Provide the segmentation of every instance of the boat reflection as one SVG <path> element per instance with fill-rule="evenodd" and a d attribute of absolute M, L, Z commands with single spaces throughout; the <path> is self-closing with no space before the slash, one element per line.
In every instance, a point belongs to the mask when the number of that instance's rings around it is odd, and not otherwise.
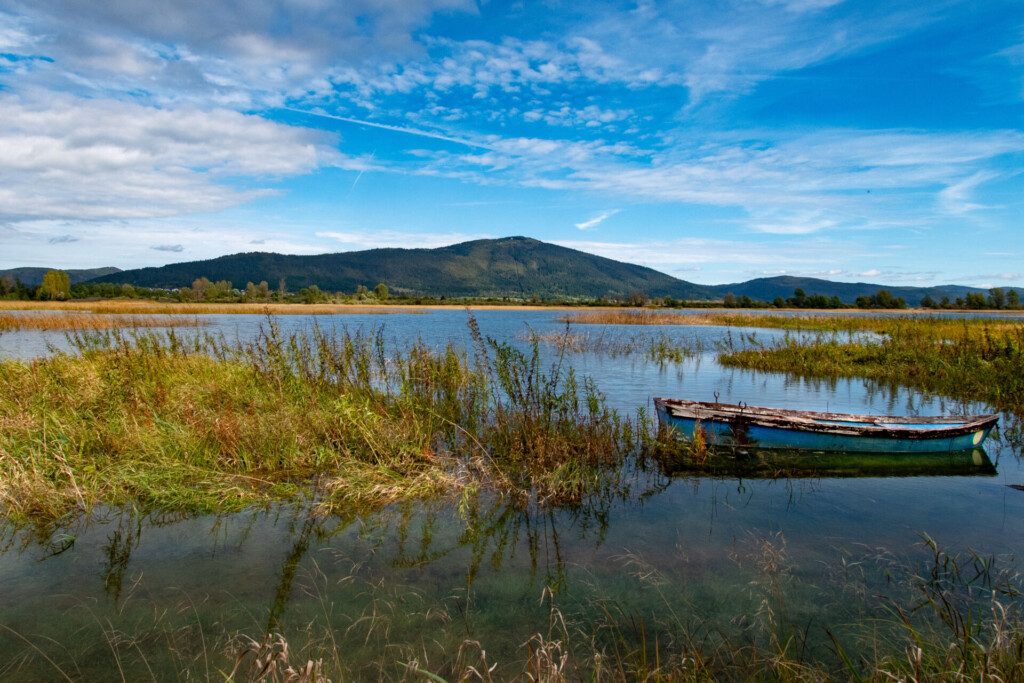
<path fill-rule="evenodd" d="M 983 448 L 977 448 L 972 450 L 946 453 L 905 454 L 816 452 L 755 449 L 720 450 L 698 457 L 679 449 L 662 450 L 655 457 L 661 471 L 668 476 L 706 476 L 728 478 L 736 477 L 765 479 L 786 478 L 903 477 L 942 476 L 996 476 L 997 469 Z"/>

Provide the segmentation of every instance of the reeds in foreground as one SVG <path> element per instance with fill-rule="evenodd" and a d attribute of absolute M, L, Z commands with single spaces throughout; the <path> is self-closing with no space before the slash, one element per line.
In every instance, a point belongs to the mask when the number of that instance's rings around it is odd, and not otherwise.
<path fill-rule="evenodd" d="M 117 331 L 72 333 L 73 352 L 31 362 L 0 361 L 0 505 L 15 517 L 50 519 L 99 503 L 193 510 L 230 510 L 318 493 L 323 505 L 378 505 L 484 487 L 517 496 L 536 495 L 548 501 L 576 501 L 615 474 L 619 464 L 639 447 L 638 423 L 615 414 L 591 382 L 559 366 L 543 367 L 536 344 L 529 353 L 480 336 L 471 319 L 476 340 L 473 353 L 450 346 L 439 352 L 419 343 L 404 351 L 388 348 L 381 334 L 329 334 L 320 329 L 284 337 L 272 320 L 254 343 L 233 343 L 207 335 Z"/>

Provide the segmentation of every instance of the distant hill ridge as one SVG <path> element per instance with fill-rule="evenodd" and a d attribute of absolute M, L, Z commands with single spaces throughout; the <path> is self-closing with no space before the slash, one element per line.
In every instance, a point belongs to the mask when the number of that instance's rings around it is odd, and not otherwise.
<path fill-rule="evenodd" d="M 880 289 L 884 289 L 894 296 L 903 298 L 911 305 L 918 305 L 925 296 L 930 296 L 935 302 L 947 297 L 952 301 L 973 292 L 987 292 L 987 290 L 959 285 L 945 285 L 928 287 L 892 286 L 860 282 L 856 283 L 838 282 L 808 277 L 788 276 L 777 276 L 769 278 L 760 278 L 738 283 L 712 286 L 711 289 L 719 296 L 731 293 L 738 297 L 745 295 L 757 300 L 771 301 L 780 296 L 784 299 L 792 296 L 796 289 L 803 289 L 806 294 L 823 294 L 827 296 L 836 296 L 845 303 L 853 303 L 859 296 L 871 296 Z"/>
<path fill-rule="evenodd" d="M 0 270 L 0 277 L 10 276 L 28 286 L 35 287 L 42 283 L 43 277 L 50 268 L 30 267 Z M 63 271 L 68 273 L 71 284 L 76 284 L 120 272 L 120 268 L 112 267 L 102 267 L 91 269 L 72 269 Z"/>
<path fill-rule="evenodd" d="M 241 253 L 205 260 L 105 273 L 93 279 L 98 282 L 128 283 L 141 286 L 168 288 L 188 287 L 197 277 L 230 281 L 237 287 L 264 280 L 274 289 L 282 278 L 291 292 L 314 284 L 326 291 L 354 291 L 359 284 L 370 288 L 384 281 L 394 293 L 425 296 L 595 299 L 602 297 L 624 299 L 638 292 L 650 297 L 670 297 L 682 300 L 717 300 L 729 293 L 763 301 L 790 297 L 798 287 L 807 293 L 838 297 L 845 303 L 853 303 L 858 296 L 869 296 L 882 288 L 916 306 L 926 296 L 952 299 L 987 290 L 958 285 L 927 287 L 889 286 L 871 283 L 851 283 L 790 276 L 770 277 L 723 285 L 699 285 L 647 268 L 524 237 L 510 237 L 471 241 L 439 248 L 386 248 L 316 255 L 288 255 L 263 252 Z"/>

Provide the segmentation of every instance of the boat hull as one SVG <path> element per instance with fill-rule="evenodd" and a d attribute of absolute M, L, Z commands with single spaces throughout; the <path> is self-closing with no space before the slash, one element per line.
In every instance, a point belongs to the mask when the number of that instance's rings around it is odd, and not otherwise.
<path fill-rule="evenodd" d="M 931 429 L 917 425 L 884 429 L 860 429 L 847 427 L 840 421 L 835 421 L 844 427 L 829 431 L 815 424 L 812 429 L 778 424 L 764 424 L 755 417 L 744 415 L 715 415 L 711 409 L 704 415 L 679 415 L 668 401 L 656 400 L 659 421 L 690 440 L 699 426 L 708 444 L 754 448 L 841 452 L 880 453 L 900 453 L 904 454 L 964 451 L 979 447 L 988 436 L 995 423 L 994 418 L 987 422 L 956 429 Z"/>

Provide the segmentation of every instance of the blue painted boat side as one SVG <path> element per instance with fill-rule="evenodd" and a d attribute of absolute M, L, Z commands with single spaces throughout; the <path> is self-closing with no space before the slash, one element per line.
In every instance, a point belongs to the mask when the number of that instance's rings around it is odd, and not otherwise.
<path fill-rule="evenodd" d="M 959 436 L 917 439 L 905 439 L 866 435 L 845 435 L 771 427 L 753 424 L 747 426 L 742 443 L 736 443 L 733 428 L 728 422 L 701 420 L 700 425 L 709 443 L 720 445 L 739 445 L 754 448 L 877 453 L 932 453 L 968 450 L 980 446 L 990 433 L 991 426 Z M 697 420 L 690 418 L 678 417 L 658 409 L 659 420 L 687 438 L 692 438 Z"/>

